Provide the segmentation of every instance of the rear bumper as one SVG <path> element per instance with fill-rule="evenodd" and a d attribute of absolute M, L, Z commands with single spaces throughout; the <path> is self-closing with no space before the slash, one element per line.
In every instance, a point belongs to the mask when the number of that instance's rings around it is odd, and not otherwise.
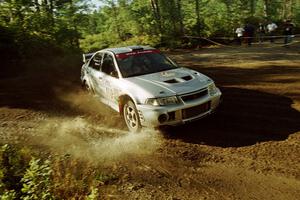
<path fill-rule="evenodd" d="M 156 127 L 166 125 L 177 125 L 200 119 L 208 115 L 213 113 L 217 108 L 221 101 L 221 93 L 219 89 L 213 96 L 208 95 L 202 98 L 192 101 L 188 103 L 184 103 L 177 105 L 159 106 L 141 105 L 137 105 L 138 113 L 139 111 L 140 121 L 142 126 L 151 127 Z"/>

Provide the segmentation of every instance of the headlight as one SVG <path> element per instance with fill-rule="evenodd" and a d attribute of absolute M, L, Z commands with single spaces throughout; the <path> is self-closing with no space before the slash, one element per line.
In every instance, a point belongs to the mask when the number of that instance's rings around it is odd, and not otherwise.
<path fill-rule="evenodd" d="M 214 83 L 213 83 L 209 85 L 208 88 L 208 89 L 210 96 L 212 96 L 216 94 L 218 90 L 217 89 L 217 88 Z"/>
<path fill-rule="evenodd" d="M 151 98 L 147 99 L 145 103 L 149 105 L 158 106 L 169 105 L 174 104 L 178 104 L 179 102 L 178 98 L 175 96 L 171 96 L 169 97 L 153 98 Z"/>

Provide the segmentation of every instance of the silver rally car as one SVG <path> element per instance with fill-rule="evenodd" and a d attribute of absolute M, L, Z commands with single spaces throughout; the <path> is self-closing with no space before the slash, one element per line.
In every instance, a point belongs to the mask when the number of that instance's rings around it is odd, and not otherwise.
<path fill-rule="evenodd" d="M 169 58 L 164 55 L 157 49 L 145 46 L 127 46 L 129 47 L 112 48 L 101 50 L 94 53 L 87 54 L 83 54 L 83 59 L 84 63 L 81 72 L 81 80 L 83 85 L 99 97 L 100 101 L 114 109 L 122 115 L 130 131 L 136 132 L 140 131 L 143 126 L 150 127 L 156 127 L 164 125 L 176 125 L 201 118 L 210 114 L 216 109 L 220 102 L 221 92 L 215 85 L 212 79 L 196 71 L 186 68 L 180 67 Z"/>

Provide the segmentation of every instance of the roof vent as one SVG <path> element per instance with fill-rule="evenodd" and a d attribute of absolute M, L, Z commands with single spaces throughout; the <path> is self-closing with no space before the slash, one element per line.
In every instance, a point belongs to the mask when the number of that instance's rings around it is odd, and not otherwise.
<path fill-rule="evenodd" d="M 143 50 L 145 49 L 141 46 L 129 46 L 128 48 L 132 51 L 138 51 Z"/>

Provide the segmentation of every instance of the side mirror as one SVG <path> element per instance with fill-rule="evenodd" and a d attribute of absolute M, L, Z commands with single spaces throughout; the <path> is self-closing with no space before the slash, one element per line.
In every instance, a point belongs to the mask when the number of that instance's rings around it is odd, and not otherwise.
<path fill-rule="evenodd" d="M 110 72 L 110 75 L 113 77 L 118 78 L 118 73 L 115 69 L 114 71 Z"/>

